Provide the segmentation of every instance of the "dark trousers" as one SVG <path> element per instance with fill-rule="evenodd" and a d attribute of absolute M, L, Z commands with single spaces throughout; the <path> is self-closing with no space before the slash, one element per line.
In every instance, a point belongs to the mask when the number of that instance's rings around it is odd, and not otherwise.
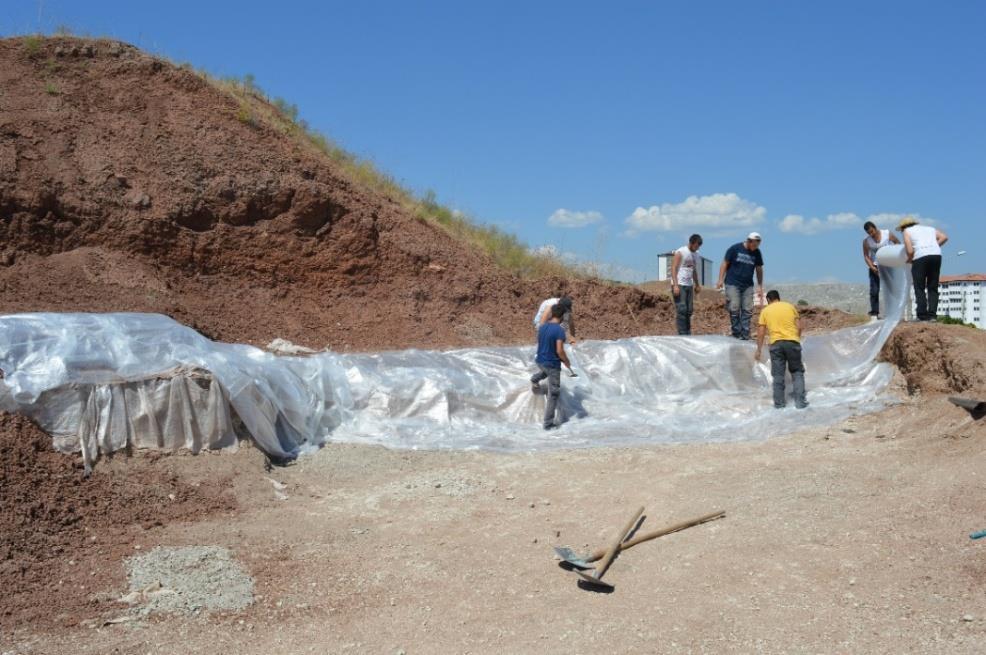
<path fill-rule="evenodd" d="M 869 270 L 869 285 L 870 315 L 876 317 L 879 313 L 880 276 L 878 271 Z"/>
<path fill-rule="evenodd" d="M 775 408 L 782 408 L 786 405 L 785 390 L 785 367 L 790 373 L 792 378 L 793 392 L 796 407 L 801 408 L 807 406 L 804 376 L 805 369 L 802 359 L 801 345 L 798 341 L 784 340 L 779 340 L 769 346 L 773 387 L 773 399 Z"/>
<path fill-rule="evenodd" d="M 548 388 L 543 425 L 546 428 L 556 424 L 555 419 L 556 409 L 561 388 L 560 379 L 560 368 L 547 367 L 541 364 L 537 364 L 539 371 L 531 377 L 532 384 L 538 384 L 547 377 L 548 383 Z"/>
<path fill-rule="evenodd" d="M 929 255 L 913 260 L 911 271 L 916 303 L 917 320 L 934 320 L 937 315 L 939 293 L 938 289 L 940 272 L 942 260 L 941 255 Z"/>
<path fill-rule="evenodd" d="M 693 313 L 694 293 L 694 286 L 679 286 L 679 295 L 673 296 L 676 310 L 676 324 L 678 335 L 691 335 L 691 317 Z"/>

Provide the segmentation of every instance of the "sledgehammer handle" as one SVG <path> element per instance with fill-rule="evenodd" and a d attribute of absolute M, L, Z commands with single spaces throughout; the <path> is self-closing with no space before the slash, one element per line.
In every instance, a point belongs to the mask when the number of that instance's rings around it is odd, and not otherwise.
<path fill-rule="evenodd" d="M 718 511 L 694 519 L 683 522 L 655 531 L 641 535 L 620 544 L 619 549 L 621 551 L 641 543 L 706 522 L 723 517 L 727 513 L 724 511 Z M 592 562 L 597 561 L 605 555 L 607 551 L 602 548 L 592 553 L 585 561 Z"/>
<path fill-rule="evenodd" d="M 635 513 L 632 518 L 620 532 L 613 543 L 605 553 L 601 563 L 596 569 L 595 578 L 600 579 L 604 574 L 617 553 L 620 549 L 620 545 L 627 535 L 636 524 L 639 518 L 644 513 L 644 508 L 642 505 Z"/>

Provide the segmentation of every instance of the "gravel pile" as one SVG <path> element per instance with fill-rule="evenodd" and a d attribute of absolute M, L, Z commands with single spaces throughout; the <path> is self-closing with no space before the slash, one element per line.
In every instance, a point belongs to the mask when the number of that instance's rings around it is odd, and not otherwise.
<path fill-rule="evenodd" d="M 123 600 L 140 605 L 140 613 L 160 612 L 195 613 L 205 610 L 242 610 L 253 602 L 254 581 L 243 566 L 233 558 L 228 549 L 214 546 L 193 546 L 176 548 L 158 547 L 145 554 L 129 558 L 126 563 L 130 592 Z"/>

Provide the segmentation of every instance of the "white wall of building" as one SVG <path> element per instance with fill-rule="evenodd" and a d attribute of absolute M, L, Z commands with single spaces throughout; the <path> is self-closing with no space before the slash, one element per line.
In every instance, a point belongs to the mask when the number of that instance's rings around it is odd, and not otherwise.
<path fill-rule="evenodd" d="M 981 329 L 986 329 L 986 282 L 980 281 L 953 281 L 939 284 L 939 296 L 938 315 L 959 319 L 965 322 L 974 324 Z"/>
<path fill-rule="evenodd" d="M 696 272 L 699 277 L 699 284 L 703 286 L 709 286 L 714 285 L 717 280 L 718 273 L 714 266 L 714 262 L 700 255 L 701 266 L 696 268 Z M 674 253 L 663 253 L 658 255 L 658 280 L 662 281 L 666 280 L 670 280 L 671 267 Z"/>

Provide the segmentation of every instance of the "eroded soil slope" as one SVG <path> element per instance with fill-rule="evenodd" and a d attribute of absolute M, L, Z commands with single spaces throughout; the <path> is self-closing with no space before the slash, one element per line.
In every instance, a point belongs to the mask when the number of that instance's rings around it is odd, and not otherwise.
<path fill-rule="evenodd" d="M 357 183 L 319 150 L 258 120 L 244 120 L 242 103 L 187 68 L 177 67 L 118 42 L 62 38 L 0 40 L 0 312 L 47 311 L 147 311 L 167 314 L 217 339 L 262 343 L 279 336 L 309 346 L 342 350 L 514 343 L 531 339 L 530 316 L 542 299 L 566 289 L 575 297 L 581 337 L 604 338 L 673 332 L 673 308 L 668 297 L 625 286 L 558 279 L 524 281 L 496 266 L 490 258 L 412 214 L 402 205 Z M 721 332 L 727 324 L 719 303 L 701 303 L 695 325 L 699 331 Z"/>

